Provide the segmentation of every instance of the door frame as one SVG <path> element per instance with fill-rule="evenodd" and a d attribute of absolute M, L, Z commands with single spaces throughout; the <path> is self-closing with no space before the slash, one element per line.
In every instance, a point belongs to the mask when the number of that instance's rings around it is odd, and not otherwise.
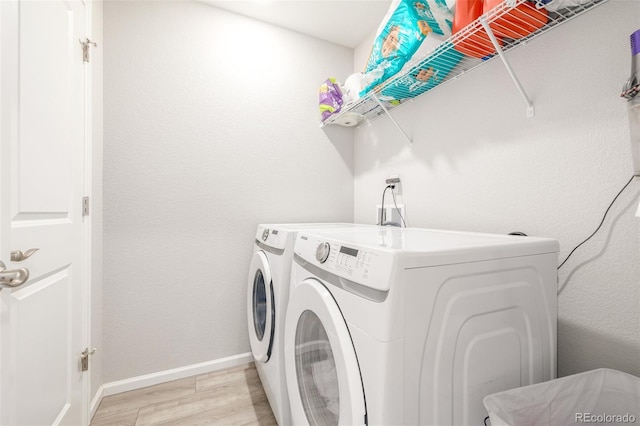
<path fill-rule="evenodd" d="M 93 216 L 91 212 L 91 206 L 89 206 L 89 214 L 83 217 L 83 230 L 82 247 L 84 267 L 82 307 L 82 334 L 83 346 L 91 350 L 94 342 L 91 335 L 92 325 L 92 297 L 93 283 L 92 279 L 93 265 L 92 261 L 93 257 L 92 243 L 93 237 L 92 231 L 93 223 Z M 89 63 L 83 63 L 84 69 L 84 188 L 84 194 L 93 200 L 93 154 L 94 150 L 93 137 L 93 64 Z M 90 394 L 91 388 L 92 371 L 90 366 L 88 371 L 82 376 L 82 418 L 86 425 L 90 425 L 91 409 L 90 405 L 92 398 Z M 81 0 L 85 7 L 85 36 L 92 39 L 93 35 L 93 1 Z M 77 53 L 82 55 L 82 49 Z"/>

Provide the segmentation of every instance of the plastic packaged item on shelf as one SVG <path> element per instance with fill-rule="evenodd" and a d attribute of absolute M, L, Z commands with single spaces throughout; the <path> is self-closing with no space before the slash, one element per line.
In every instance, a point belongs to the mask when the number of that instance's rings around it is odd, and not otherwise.
<path fill-rule="evenodd" d="M 537 8 L 534 3 L 528 1 L 518 5 L 503 15 L 490 22 L 489 25 L 491 29 L 497 37 L 505 37 L 513 39 L 522 38 L 543 27 L 548 21 L 548 13 L 546 8 Z M 487 12 L 504 2 L 506 0 L 484 0 L 483 14 Z"/>
<path fill-rule="evenodd" d="M 366 88 L 373 87 L 374 83 L 381 81 L 384 73 L 382 69 L 377 68 L 369 72 L 364 73 L 361 82 L 361 89 L 360 96 L 362 97 L 370 90 L 363 90 Z"/>
<path fill-rule="evenodd" d="M 401 100 L 418 96 L 435 87 L 445 79 L 451 71 L 463 59 L 463 55 L 453 48 L 453 44 L 449 41 L 446 41 L 437 46 L 433 52 L 418 62 L 412 64 L 409 71 L 391 83 L 382 87 L 380 99 L 389 101 L 394 100 Z"/>
<path fill-rule="evenodd" d="M 594 0 L 536 0 L 537 4 L 544 6 L 544 8 L 551 12 L 556 12 L 560 11 L 565 8 L 572 8 L 577 7 L 591 3 Z"/>
<path fill-rule="evenodd" d="M 450 35 L 453 15 L 446 4 L 446 0 L 394 0 L 390 8 L 378 29 L 372 50 L 365 69 L 365 78 L 368 82 L 360 93 L 361 97 L 375 87 L 400 71 L 418 49 L 423 40 L 431 33 L 446 36 Z"/>
<path fill-rule="evenodd" d="M 452 29 L 454 35 L 453 39 L 454 48 L 459 52 L 471 57 L 478 58 L 484 58 L 492 55 L 496 53 L 496 49 L 483 27 L 473 31 L 462 31 L 469 25 L 476 21 L 483 14 L 483 0 L 457 0 L 456 3 Z M 496 36 L 499 46 L 503 44 L 502 39 Z"/>
<path fill-rule="evenodd" d="M 332 115 L 340 111 L 343 103 L 342 94 L 340 87 L 340 85 L 335 78 L 329 78 L 323 82 L 319 90 L 319 106 L 321 114 L 321 120 L 324 121 Z"/>
<path fill-rule="evenodd" d="M 362 83 L 364 76 L 364 74 L 360 72 L 349 75 L 346 79 L 342 87 L 343 97 L 344 104 L 347 105 L 356 101 L 360 98 L 360 92 L 362 89 Z"/>

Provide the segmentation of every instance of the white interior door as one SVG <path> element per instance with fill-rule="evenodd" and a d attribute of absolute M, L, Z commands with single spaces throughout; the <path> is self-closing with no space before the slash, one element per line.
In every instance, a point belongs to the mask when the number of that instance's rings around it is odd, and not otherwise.
<path fill-rule="evenodd" d="M 85 73 L 79 39 L 84 37 L 86 5 L 81 1 L 45 0 L 41 1 L 1 0 L 0 6 L 0 260 L 6 264 L 5 277 L 8 271 L 25 268 L 31 272 L 28 281 L 14 288 L 4 287 L 0 292 L 0 425 L 83 425 L 88 417 L 83 402 L 87 380 L 80 370 L 80 355 L 84 348 L 88 314 L 86 273 L 84 264 L 85 234 L 81 207 L 85 180 L 84 159 L 85 137 Z M 25 252 L 33 248 L 40 249 L 25 261 L 12 261 L 11 252 L 18 250 Z"/>

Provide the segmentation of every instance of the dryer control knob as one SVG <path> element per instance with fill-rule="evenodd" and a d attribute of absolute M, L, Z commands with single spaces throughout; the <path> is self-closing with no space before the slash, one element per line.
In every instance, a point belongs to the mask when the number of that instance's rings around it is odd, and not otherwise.
<path fill-rule="evenodd" d="M 324 263 L 328 258 L 330 251 L 330 245 L 328 242 L 324 242 L 317 247 L 316 254 L 316 258 L 320 263 Z"/>
<path fill-rule="evenodd" d="M 268 239 L 269 233 L 269 229 L 265 229 L 263 232 L 262 236 L 262 240 L 265 241 Z"/>

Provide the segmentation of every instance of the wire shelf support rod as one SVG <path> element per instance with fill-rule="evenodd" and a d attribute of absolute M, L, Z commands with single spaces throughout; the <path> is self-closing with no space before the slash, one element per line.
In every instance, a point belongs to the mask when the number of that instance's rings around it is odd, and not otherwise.
<path fill-rule="evenodd" d="M 503 50 L 496 38 L 488 23 L 485 14 L 479 18 L 481 24 L 485 30 L 496 50 L 506 69 L 526 104 L 527 108 L 527 117 L 532 118 L 535 114 L 535 109 L 534 105 L 528 96 L 522 85 L 507 59 Z"/>

